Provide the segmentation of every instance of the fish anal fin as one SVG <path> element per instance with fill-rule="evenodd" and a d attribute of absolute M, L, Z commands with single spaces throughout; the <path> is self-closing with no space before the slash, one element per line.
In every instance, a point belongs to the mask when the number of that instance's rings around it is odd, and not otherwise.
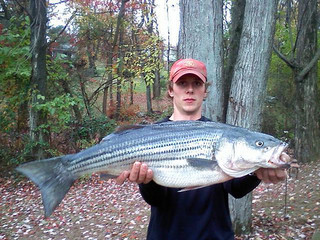
<path fill-rule="evenodd" d="M 211 185 L 213 184 L 208 184 L 210 185 L 195 186 L 191 187 L 187 187 L 180 190 L 177 192 L 184 192 L 193 190 L 200 189 Z"/>
<path fill-rule="evenodd" d="M 108 174 L 110 173 L 101 172 L 100 175 L 100 179 L 105 180 L 112 179 L 118 177 L 116 175 Z"/>

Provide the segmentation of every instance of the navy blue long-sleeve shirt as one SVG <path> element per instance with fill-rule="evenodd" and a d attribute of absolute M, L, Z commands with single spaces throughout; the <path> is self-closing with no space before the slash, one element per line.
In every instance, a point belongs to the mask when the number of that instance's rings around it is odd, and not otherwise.
<path fill-rule="evenodd" d="M 194 190 L 183 192 L 177 192 L 182 189 L 164 187 L 157 184 L 153 181 L 147 184 L 140 184 L 139 186 L 142 197 L 147 203 L 151 205 L 151 214 L 147 237 L 148 240 L 211 240 L 232 240 L 234 237 L 228 204 L 228 192 L 235 198 L 240 198 L 252 191 L 255 187 L 259 185 L 260 181 L 256 176 L 246 176 L 245 177 L 233 179 L 224 183 L 217 184 Z M 202 117 L 200 121 L 210 121 L 209 119 Z M 169 121 L 167 118 L 160 122 Z"/>

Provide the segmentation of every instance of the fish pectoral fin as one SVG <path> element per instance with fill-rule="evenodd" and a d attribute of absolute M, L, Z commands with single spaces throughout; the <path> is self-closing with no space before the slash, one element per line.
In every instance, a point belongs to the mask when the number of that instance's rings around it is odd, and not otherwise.
<path fill-rule="evenodd" d="M 199 169 L 197 170 L 202 170 L 213 169 L 218 166 L 218 164 L 216 160 L 200 158 L 188 158 L 187 161 L 189 165 L 193 167 Z"/>
<path fill-rule="evenodd" d="M 209 184 L 209 185 L 196 186 L 192 187 L 187 187 L 180 190 L 177 192 L 186 192 L 187 191 L 199 189 L 212 185 L 213 184 Z"/>

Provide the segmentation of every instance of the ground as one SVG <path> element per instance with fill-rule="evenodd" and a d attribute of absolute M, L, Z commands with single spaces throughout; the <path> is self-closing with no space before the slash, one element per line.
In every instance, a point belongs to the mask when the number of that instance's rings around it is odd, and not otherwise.
<path fill-rule="evenodd" d="M 0 170 L 0 240 L 7 239 L 64 239 L 68 240 L 81 239 L 111 239 L 118 240 L 145 239 L 149 218 L 150 208 L 142 199 L 136 185 L 128 182 L 121 186 L 117 185 L 111 180 L 101 180 L 98 174 L 78 180 L 70 190 L 60 205 L 48 219 L 44 219 L 41 197 L 38 188 L 30 181 L 13 171 L 6 171 Z M 320 231 L 320 160 L 311 164 L 301 165 L 298 172 L 294 168 L 287 182 L 275 185 L 261 184 L 253 191 L 252 234 L 245 236 L 238 236 L 236 240 L 259 240 L 263 239 L 290 240 L 311 239 L 315 232 Z M 161 111 L 171 105 L 169 100 L 161 101 L 154 100 L 153 105 L 155 111 Z M 125 109 L 126 113 L 131 109 L 133 114 L 146 111 L 142 104 L 133 106 L 127 105 Z M 135 102 L 146 102 L 142 96 L 135 96 Z M 150 117 L 142 114 L 143 119 Z"/>
<path fill-rule="evenodd" d="M 0 178 L 0 198 L 1 202 L 0 211 L 0 239 L 104 239 L 145 239 L 149 216 L 149 206 L 142 200 L 136 185 L 128 182 L 121 186 L 117 185 L 111 180 L 101 180 L 98 174 L 77 181 L 52 216 L 47 219 L 43 219 L 43 210 L 39 189 L 24 177 L 19 177 L 16 173 L 12 172 Z M 314 232 L 320 231 L 320 162 L 300 166 L 298 175 L 291 176 L 288 181 L 281 184 L 261 184 L 253 191 L 253 233 L 249 236 L 241 236 L 236 239 L 250 239 L 254 240 L 267 239 L 287 240 L 300 239 L 311 239 Z"/>

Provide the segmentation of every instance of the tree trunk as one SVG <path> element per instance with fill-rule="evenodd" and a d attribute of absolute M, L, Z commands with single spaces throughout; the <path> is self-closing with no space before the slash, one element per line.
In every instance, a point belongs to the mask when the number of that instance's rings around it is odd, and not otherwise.
<path fill-rule="evenodd" d="M 198 1 L 180 0 L 180 26 L 178 52 L 178 58 L 193 58 L 202 61 L 206 64 L 208 73 L 208 81 L 211 85 L 208 95 L 203 107 L 203 111 L 204 115 L 215 121 L 223 121 L 223 80 L 222 76 L 223 62 L 222 27 L 223 21 L 222 12 L 223 1 L 221 0 L 210 1 L 204 0 Z"/>
<path fill-rule="evenodd" d="M 132 79 L 130 79 L 130 87 L 129 85 L 130 91 L 130 105 L 133 105 L 134 103 L 134 84 Z"/>
<path fill-rule="evenodd" d="M 147 113 L 150 114 L 153 112 L 152 105 L 151 89 L 151 88 L 150 84 L 147 84 L 146 82 L 146 88 L 147 104 Z"/>
<path fill-rule="evenodd" d="M 161 85 L 160 68 L 161 68 L 160 64 L 162 61 L 161 51 L 159 50 L 157 51 L 159 51 L 157 63 L 157 68 L 155 70 L 155 77 L 153 85 L 153 99 L 159 98 L 161 95 Z M 155 19 L 154 21 L 156 22 L 155 26 L 157 34 L 158 34 L 158 39 L 160 39 L 158 27 L 157 20 Z M 158 42 L 158 47 L 159 45 L 159 40 Z"/>
<path fill-rule="evenodd" d="M 161 96 L 161 92 L 160 77 L 160 73 L 159 69 L 156 69 L 155 72 L 155 77 L 153 87 L 153 99 L 156 99 L 160 97 Z"/>
<path fill-rule="evenodd" d="M 262 110 L 265 96 L 267 77 L 272 49 L 275 21 L 275 16 L 277 5 L 277 0 L 264 0 L 260 1 L 250 0 L 246 0 L 245 12 L 238 57 L 234 70 L 231 86 L 226 121 L 230 124 L 247 128 L 258 131 L 261 130 L 262 114 Z M 238 200 L 231 198 L 230 207 L 235 233 L 238 235 L 251 232 L 251 205 L 252 195 L 249 194 L 243 198 Z"/>
<path fill-rule="evenodd" d="M 43 103 L 47 94 L 46 89 L 47 74 L 46 69 L 46 53 L 47 47 L 46 34 L 47 12 L 45 0 L 30 0 L 30 7 L 31 21 L 30 25 L 31 31 L 31 38 L 30 47 L 32 56 L 31 61 L 32 70 L 31 75 L 31 106 L 29 112 L 30 139 L 37 144 L 32 151 L 33 156 L 38 159 L 45 158 L 45 153 L 42 144 L 48 142 L 49 137 L 47 129 L 47 116 L 45 112 L 36 109 L 36 105 Z"/>
<path fill-rule="evenodd" d="M 112 90 L 113 80 L 112 68 L 113 58 L 113 52 L 109 53 L 108 54 L 106 66 L 106 71 L 108 72 L 107 77 L 107 82 L 103 92 L 103 100 L 102 113 L 105 115 L 107 115 L 107 105 L 108 89 L 110 92 L 110 106 L 114 105 L 113 104 L 113 94 Z"/>
<path fill-rule="evenodd" d="M 119 62 L 120 60 L 117 70 L 117 76 L 118 74 L 117 83 L 117 100 L 115 118 L 118 119 L 119 119 L 120 115 L 121 105 L 121 87 L 123 80 L 123 49 L 120 47 L 123 46 L 123 38 L 124 30 L 122 25 L 121 25 L 119 37 L 119 45 L 118 52 Z"/>
<path fill-rule="evenodd" d="M 149 114 L 153 113 L 152 104 L 152 93 L 151 88 L 153 83 L 154 85 L 154 76 L 151 81 L 150 79 L 147 80 L 146 74 L 143 74 L 145 80 L 146 88 L 146 93 L 147 109 L 147 113 Z M 152 35 L 153 35 L 153 30 L 154 6 L 154 0 L 149 0 L 148 2 L 145 0 L 144 3 L 147 4 L 149 4 L 150 8 L 148 12 L 146 12 L 145 16 L 147 20 L 147 29 L 149 34 Z M 145 63 L 142 63 L 143 66 L 149 66 L 153 64 L 155 62 L 153 52 L 154 49 L 149 49 L 149 55 L 147 58 Z M 155 69 L 153 69 L 152 72 L 155 76 Z"/>
<path fill-rule="evenodd" d="M 108 80 L 107 78 L 108 83 L 107 86 L 111 88 L 109 90 L 110 92 L 110 104 L 112 107 L 113 103 L 113 96 L 112 91 L 113 77 L 112 73 L 113 57 L 114 53 L 115 53 L 119 37 L 120 30 L 122 23 L 122 18 L 124 17 L 125 9 L 125 4 L 130 0 L 121 0 L 121 4 L 119 12 L 117 19 L 117 23 L 116 28 L 113 39 L 111 51 L 108 53 L 107 64 L 106 68 L 109 73 L 108 74 Z M 103 100 L 103 112 L 106 116 L 107 112 L 107 100 L 105 97 Z M 104 95 L 102 96 L 106 97 L 108 88 L 106 87 L 104 90 Z"/>
<path fill-rule="evenodd" d="M 166 57 L 167 61 L 167 72 L 169 77 L 170 71 L 170 57 L 171 51 L 170 53 L 171 48 L 170 37 L 170 24 L 169 9 L 169 5 L 168 0 L 166 0 L 166 6 L 167 22 L 167 59 Z M 181 28 L 181 23 L 180 25 L 180 30 Z"/>
<path fill-rule="evenodd" d="M 317 32 L 318 28 L 317 5 L 317 0 L 312 0 L 308 1 L 299 1 L 298 14 L 298 31 L 296 50 L 297 48 L 296 59 L 298 67 L 294 71 L 296 91 L 296 105 L 295 144 L 295 157 L 300 161 L 305 163 L 314 160 L 318 160 L 320 157 L 320 150 L 319 146 L 320 142 L 319 117 L 319 107 L 317 106 L 319 102 L 318 90 L 317 63 L 316 65 L 317 60 L 309 67 L 310 71 L 304 71 L 311 63 L 317 51 Z"/>
<path fill-rule="evenodd" d="M 105 115 L 106 117 L 107 113 L 107 107 L 108 101 L 107 103 L 108 95 L 108 88 L 109 90 L 108 84 L 103 90 L 103 102 L 102 111 L 103 115 Z"/>
<path fill-rule="evenodd" d="M 229 50 L 227 58 L 227 64 L 224 73 L 224 107 L 223 105 L 224 110 L 223 117 L 224 117 L 223 121 L 225 122 L 230 91 L 232 78 L 233 78 L 234 68 L 238 55 L 243 24 L 243 20 L 244 16 L 246 0 L 235 0 L 232 5 L 231 12 L 231 22 L 230 39 Z"/>

